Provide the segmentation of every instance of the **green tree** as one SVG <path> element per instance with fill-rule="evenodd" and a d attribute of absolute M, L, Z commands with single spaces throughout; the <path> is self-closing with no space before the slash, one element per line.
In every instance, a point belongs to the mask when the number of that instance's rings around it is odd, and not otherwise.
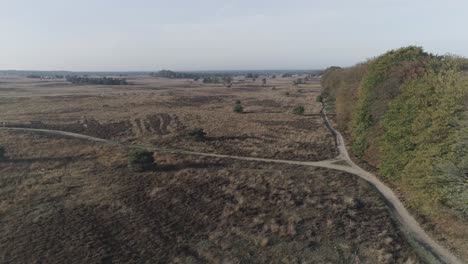
<path fill-rule="evenodd" d="M 467 162 L 468 136 L 466 122 L 468 87 L 457 67 L 448 57 L 443 60 L 435 59 L 426 73 L 423 77 L 407 82 L 402 88 L 401 95 L 389 104 L 389 108 L 383 119 L 383 126 L 384 132 L 380 146 L 382 154 L 381 174 L 388 178 L 400 182 L 404 190 L 411 194 L 410 202 L 425 213 L 430 214 L 442 203 L 457 211 L 467 214 L 468 194 L 468 189 L 460 186 L 468 186 L 466 175 L 464 180 L 463 171 L 468 172 Z"/>
<path fill-rule="evenodd" d="M 368 69 L 359 89 L 358 100 L 354 113 L 352 123 L 352 150 L 357 156 L 362 158 L 366 152 L 369 146 L 368 138 L 370 134 L 378 133 L 379 128 L 378 124 L 386 110 L 388 102 L 397 96 L 399 92 L 400 85 L 411 78 L 416 77 L 399 70 L 410 64 L 414 67 L 411 63 L 417 63 L 421 67 L 430 56 L 419 47 L 408 47 L 390 51 L 383 55 L 369 62 Z"/>

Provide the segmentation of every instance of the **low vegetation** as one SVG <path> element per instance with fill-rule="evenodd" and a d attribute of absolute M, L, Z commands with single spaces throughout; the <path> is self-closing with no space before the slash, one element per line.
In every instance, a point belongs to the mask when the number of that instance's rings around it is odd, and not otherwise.
<path fill-rule="evenodd" d="M 5 160 L 6 158 L 6 151 L 4 147 L 0 145 L 0 161 Z"/>
<path fill-rule="evenodd" d="M 297 80 L 293 81 L 293 85 L 296 86 L 301 85 L 299 84 L 304 84 L 305 83 L 304 80 L 305 79 L 299 78 Z"/>
<path fill-rule="evenodd" d="M 240 102 L 241 101 L 236 101 L 236 103 L 233 108 L 233 111 L 236 113 L 243 113 L 244 110 Z"/>
<path fill-rule="evenodd" d="M 188 132 L 188 136 L 191 138 L 196 141 L 202 141 L 206 140 L 206 133 L 203 129 L 199 128 L 194 128 L 196 129 L 193 129 Z"/>
<path fill-rule="evenodd" d="M 348 68 L 331 67 L 322 76 L 323 91 L 321 96 L 322 100 L 327 106 L 327 110 L 335 112 L 338 126 L 350 136 L 352 152 L 360 159 L 369 163 L 377 168 L 382 176 L 400 187 L 408 197 L 409 203 L 424 214 L 429 215 L 448 209 L 462 217 L 468 217 L 468 183 L 467 179 L 468 165 L 468 83 L 463 71 L 463 62 L 467 60 L 451 56 L 437 56 L 426 52 L 420 47 L 408 47 L 391 51 L 367 62 Z"/>
<path fill-rule="evenodd" d="M 149 151 L 143 150 L 138 150 L 130 152 L 128 159 L 128 164 L 131 169 L 135 171 L 140 172 L 146 171 L 154 169 L 156 165 L 155 162 L 154 157 L 154 153 Z"/>
<path fill-rule="evenodd" d="M 296 106 L 293 110 L 293 114 L 299 115 L 303 115 L 305 111 L 305 108 L 302 106 Z"/>

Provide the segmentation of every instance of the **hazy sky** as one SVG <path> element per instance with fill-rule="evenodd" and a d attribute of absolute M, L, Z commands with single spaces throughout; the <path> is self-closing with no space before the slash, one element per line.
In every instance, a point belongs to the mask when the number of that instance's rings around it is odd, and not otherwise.
<path fill-rule="evenodd" d="M 223 0 L 74 0 L 0 0 L 0 69 L 77 70 L 101 71 L 106 70 L 157 70 L 162 69 L 187 70 L 244 69 L 315 69 L 334 65 L 347 66 L 382 53 L 387 50 L 407 45 L 423 46 L 426 50 L 440 54 L 451 53 L 468 56 L 468 0 L 322 0 Z"/>

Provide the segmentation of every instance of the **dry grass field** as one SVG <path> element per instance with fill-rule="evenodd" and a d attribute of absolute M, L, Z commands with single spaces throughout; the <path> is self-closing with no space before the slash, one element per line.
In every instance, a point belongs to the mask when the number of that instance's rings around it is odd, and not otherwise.
<path fill-rule="evenodd" d="M 260 81 L 237 83 L 230 90 L 221 85 L 206 85 L 185 80 L 174 80 L 150 78 L 137 78 L 128 80 L 134 85 L 124 86 L 77 86 L 55 81 L 39 81 L 33 82 L 27 79 L 7 79 L 0 82 L 0 121 L 7 122 L 11 125 L 64 130 L 105 138 L 114 138 L 128 142 L 149 143 L 192 150 L 230 154 L 314 161 L 334 157 L 333 138 L 323 124 L 319 114 L 320 106 L 314 102 L 321 89 L 317 80 L 297 88 L 292 86 L 293 78 L 273 80 L 263 88 Z M 208 140 L 202 143 L 193 142 L 185 137 L 186 132 L 194 128 L 203 128 L 207 134 Z M 296 116 L 291 113 L 294 107 L 302 104 L 306 111 L 304 116 Z M 236 100 L 241 100 L 245 113 L 239 114 L 232 111 Z"/>
<path fill-rule="evenodd" d="M 126 149 L 66 138 L 25 133 L 0 132 L 0 143 L 10 150 L 9 160 L 0 164 L 0 190 L 2 198 L 0 205 L 0 262 L 5 263 L 349 263 L 354 259 L 360 263 L 415 263 L 417 258 L 392 221 L 380 197 L 366 184 L 352 175 L 324 169 L 284 165 L 276 165 L 177 155 L 156 154 L 157 171 L 135 173 L 126 168 Z"/>
<path fill-rule="evenodd" d="M 366 183 L 347 173 L 317 168 L 210 158 L 187 155 L 155 153 L 157 168 L 153 171 L 137 173 L 127 169 L 127 149 L 70 138 L 25 132 L 0 132 L 0 144 L 6 148 L 8 159 L 0 163 L 0 263 L 419 263 L 419 259 L 391 218 L 381 197 Z M 333 137 L 319 117 L 320 105 L 314 101 L 320 89 L 317 79 L 297 88 L 292 86 L 292 78 L 269 79 L 265 88 L 260 82 L 236 81 L 232 88 L 189 81 L 138 77 L 129 80 L 129 86 L 75 86 L 61 81 L 0 78 L 0 125 L 56 129 L 122 141 L 130 144 L 137 143 L 224 154 L 311 161 L 333 158 L 336 154 Z M 203 128 L 207 133 L 207 140 L 198 142 L 187 137 L 186 132 L 194 128 Z M 242 101 L 245 113 L 234 113 L 232 109 L 236 100 Z M 305 116 L 291 114 L 293 108 L 299 105 L 305 106 Z"/>

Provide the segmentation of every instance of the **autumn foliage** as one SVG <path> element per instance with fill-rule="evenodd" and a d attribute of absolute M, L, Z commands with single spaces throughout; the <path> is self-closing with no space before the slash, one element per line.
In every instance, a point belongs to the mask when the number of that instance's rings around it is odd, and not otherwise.
<path fill-rule="evenodd" d="M 326 70 L 322 77 L 322 100 L 326 105 L 327 110 L 336 113 L 336 121 L 339 127 L 351 140 L 351 149 L 354 155 L 376 167 L 381 175 L 398 186 L 406 193 L 410 203 L 424 213 L 428 214 L 437 211 L 433 208 L 443 208 L 450 209 L 464 217 L 468 216 L 468 97 L 468 84 L 466 76 L 463 72 L 466 63 L 466 59 L 450 56 L 437 56 L 424 52 L 422 48 L 411 46 L 388 52 L 376 58 L 349 68 L 332 67 Z"/>

